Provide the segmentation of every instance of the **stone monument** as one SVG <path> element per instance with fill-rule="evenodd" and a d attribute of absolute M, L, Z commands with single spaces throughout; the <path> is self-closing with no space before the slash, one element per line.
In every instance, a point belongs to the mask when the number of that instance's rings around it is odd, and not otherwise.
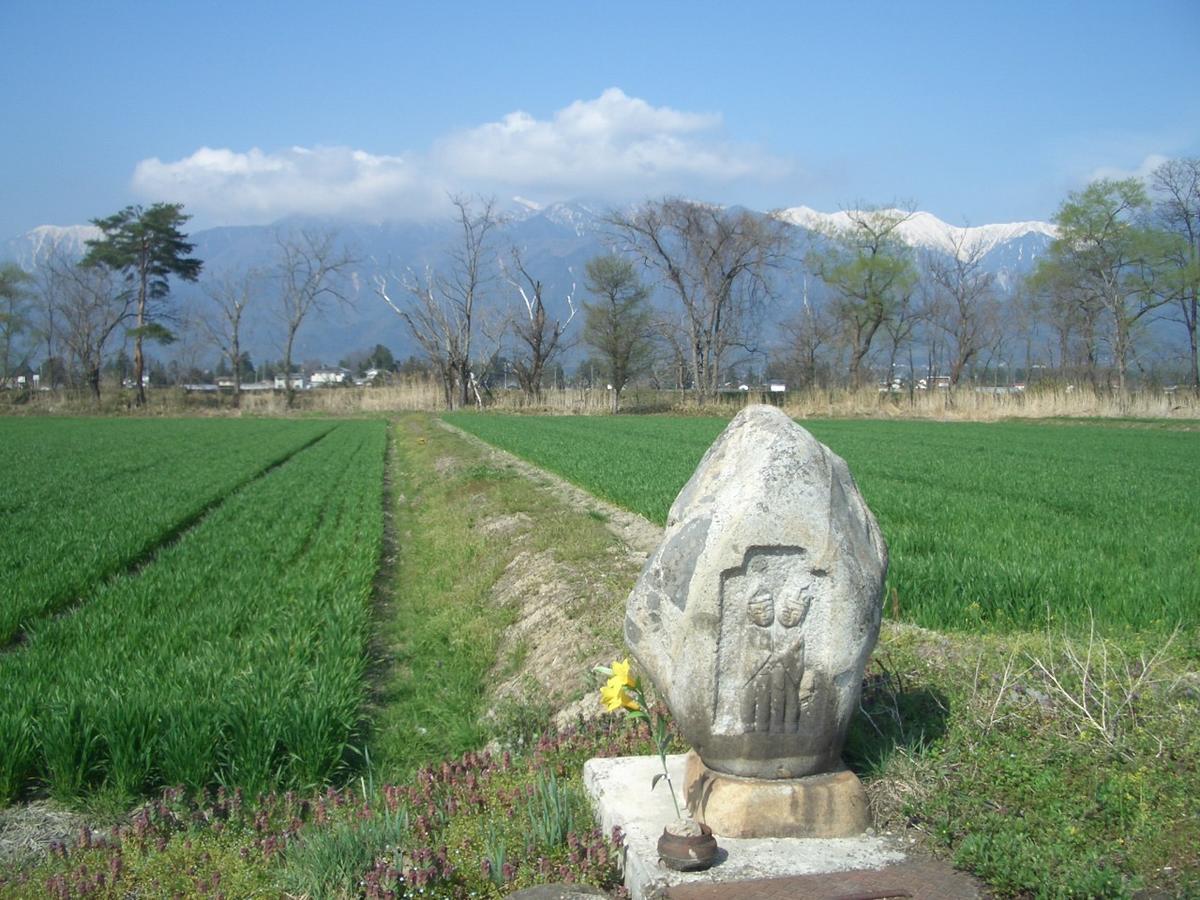
<path fill-rule="evenodd" d="M 887 547 L 843 460 L 773 406 L 758 405 L 743 410 L 713 444 L 671 508 L 663 541 L 648 561 L 628 601 L 625 636 L 631 652 L 667 704 L 683 738 L 692 746 L 683 788 L 690 812 L 718 834 L 729 837 L 840 837 L 862 833 L 871 822 L 860 781 L 840 761 L 847 728 L 857 708 L 865 665 L 878 636 Z"/>

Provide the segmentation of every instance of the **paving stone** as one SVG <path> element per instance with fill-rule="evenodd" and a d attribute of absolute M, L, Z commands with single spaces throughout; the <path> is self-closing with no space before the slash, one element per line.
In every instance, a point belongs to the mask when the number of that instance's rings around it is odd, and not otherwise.
<path fill-rule="evenodd" d="M 891 900 L 896 897 L 914 900 L 972 900 L 989 896 L 975 879 L 936 859 L 911 859 L 879 869 L 749 880 L 716 884 L 692 884 L 671 886 L 665 893 L 666 900 Z"/>

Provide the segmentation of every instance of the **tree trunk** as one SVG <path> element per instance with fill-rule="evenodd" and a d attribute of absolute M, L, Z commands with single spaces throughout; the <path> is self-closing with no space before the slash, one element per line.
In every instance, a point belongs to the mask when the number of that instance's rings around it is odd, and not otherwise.
<path fill-rule="evenodd" d="M 139 407 L 145 405 L 146 399 L 143 383 L 144 362 L 142 341 L 143 341 L 142 329 L 145 323 L 146 287 L 146 276 L 142 271 L 139 285 L 134 360 L 134 377 L 136 385 L 135 405 Z"/>
<path fill-rule="evenodd" d="M 285 390 L 285 409 L 290 410 L 294 407 L 295 391 L 291 377 L 292 365 L 292 353 L 295 331 L 297 330 L 294 328 L 289 331 L 285 349 L 284 368 Z"/>
<path fill-rule="evenodd" d="M 868 351 L 868 347 L 856 347 L 852 353 L 848 373 L 851 387 L 857 387 L 861 386 L 861 376 L 860 372 L 861 364 Z"/>
<path fill-rule="evenodd" d="M 1191 300 L 1190 320 L 1186 316 L 1187 311 L 1185 307 L 1185 320 L 1188 325 L 1188 330 L 1190 350 L 1191 376 L 1193 391 L 1200 397 L 1200 354 L 1198 354 L 1197 325 L 1197 315 L 1200 304 L 1194 296 Z"/>
<path fill-rule="evenodd" d="M 459 368 L 460 376 L 459 407 L 463 409 L 467 408 L 471 402 L 470 393 L 470 369 L 469 362 L 465 359 L 460 362 Z"/>
<path fill-rule="evenodd" d="M 241 392 L 241 361 L 238 340 L 235 338 L 232 343 L 234 361 L 233 366 L 234 385 L 233 406 L 236 409 L 240 408 Z"/>
<path fill-rule="evenodd" d="M 140 332 L 135 336 L 134 359 L 134 377 L 136 390 L 135 399 L 135 406 L 143 406 L 146 401 L 143 385 L 143 375 L 144 363 L 142 343 L 142 336 Z M 140 305 L 136 326 L 140 329 L 143 323 L 143 318 Z"/>

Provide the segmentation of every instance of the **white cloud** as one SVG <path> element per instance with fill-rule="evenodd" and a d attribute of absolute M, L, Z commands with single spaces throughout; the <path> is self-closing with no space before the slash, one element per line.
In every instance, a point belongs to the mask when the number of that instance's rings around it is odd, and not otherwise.
<path fill-rule="evenodd" d="M 1154 153 L 1146 156 L 1138 166 L 1133 169 L 1127 169 L 1111 166 L 1098 167 L 1092 171 L 1089 181 L 1093 181 L 1102 178 L 1120 180 L 1135 177 L 1141 179 L 1145 179 L 1158 167 L 1170 159 L 1166 155 Z"/>
<path fill-rule="evenodd" d="M 344 147 L 293 148 L 269 154 L 255 147 L 245 153 L 202 147 L 189 156 L 167 164 L 156 158 L 140 161 L 133 172 L 133 189 L 140 194 L 153 199 L 169 199 L 184 203 L 187 207 L 229 223 L 268 221 L 289 214 L 375 215 L 384 212 L 389 204 L 402 203 L 416 204 L 428 209 L 433 197 L 419 167 L 402 157 L 376 155 Z"/>
<path fill-rule="evenodd" d="M 245 152 L 204 147 L 173 163 L 151 158 L 138 163 L 133 174 L 133 189 L 148 199 L 178 201 L 209 219 L 225 222 L 266 222 L 291 213 L 395 217 L 421 217 L 444 206 L 447 191 L 524 193 L 545 201 L 582 195 L 617 198 L 680 191 L 701 193 L 720 185 L 745 180 L 769 180 L 786 172 L 785 163 L 757 150 L 731 144 L 720 137 L 721 116 L 657 107 L 612 87 L 593 100 L 577 100 L 542 121 L 523 111 L 511 112 L 498 121 L 444 136 L 426 154 L 380 155 L 345 147 L 297 147 L 269 153 L 255 147 Z"/>

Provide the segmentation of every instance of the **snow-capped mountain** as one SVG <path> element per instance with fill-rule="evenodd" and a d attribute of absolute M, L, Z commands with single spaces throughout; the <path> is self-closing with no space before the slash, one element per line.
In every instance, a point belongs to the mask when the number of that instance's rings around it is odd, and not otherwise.
<path fill-rule="evenodd" d="M 406 272 L 442 266 L 460 234 L 449 216 L 438 222 L 399 221 L 372 223 L 295 218 L 268 226 L 217 227 L 190 233 L 195 256 L 204 261 L 204 277 L 271 267 L 278 251 L 277 232 L 299 227 L 332 228 L 359 261 L 350 277 L 355 305 L 304 327 L 296 355 L 331 362 L 351 352 L 382 341 L 400 357 L 416 351 L 400 319 L 374 292 L 377 277 L 396 282 Z M 603 222 L 609 208 L 597 200 L 541 204 L 521 197 L 497 205 L 503 222 L 492 234 L 492 255 L 498 268 L 512 247 L 519 248 L 524 264 L 544 283 L 548 302 L 561 304 L 569 293 L 582 297 L 586 260 L 609 251 L 609 230 Z M 951 253 L 957 242 L 984 250 L 983 269 L 995 274 L 997 285 L 1006 292 L 1031 270 L 1054 236 L 1054 227 L 1041 221 L 957 228 L 928 213 L 916 213 L 900 229 L 906 241 L 932 253 Z M 56 242 L 68 255 L 83 256 L 86 240 L 99 236 L 98 228 L 89 226 L 42 226 L 0 245 L 0 260 L 12 260 L 30 270 Z M 267 287 L 260 303 L 252 304 L 247 325 L 247 348 L 256 359 L 279 356 L 277 325 L 271 315 L 275 298 Z M 806 207 L 795 207 L 777 215 L 796 228 L 798 240 L 845 225 L 846 213 L 821 213 Z M 205 304 L 201 289 L 195 285 L 178 285 L 172 293 L 183 308 Z M 512 299 L 498 270 L 489 288 L 491 302 L 502 306 Z M 768 314 L 782 320 L 792 311 L 794 299 L 784 290 Z M 801 283 L 803 263 L 795 262 L 795 272 L 780 272 L 781 282 Z M 634 213 L 636 205 L 622 209 Z"/>
<path fill-rule="evenodd" d="M 56 246 L 68 258 L 79 258 L 86 252 L 85 242 L 97 238 L 101 235 L 100 229 L 93 225 L 75 225 L 67 226 L 41 225 L 20 236 L 9 241 L 4 246 L 2 256 L 15 262 L 26 270 L 33 270 Z"/>
<path fill-rule="evenodd" d="M 931 213 L 920 211 L 911 213 L 901 210 L 883 210 L 898 217 L 907 217 L 898 227 L 898 232 L 904 241 L 917 248 L 933 250 L 949 254 L 971 252 L 977 249 L 985 256 L 1001 245 L 1022 239 L 1029 235 L 1041 236 L 1047 244 L 1057 236 L 1057 230 L 1052 224 L 1040 221 L 1031 221 L 964 227 L 950 225 Z M 777 214 L 780 219 L 813 231 L 836 232 L 850 227 L 850 217 L 847 212 L 823 213 L 804 206 L 784 210 Z"/>

